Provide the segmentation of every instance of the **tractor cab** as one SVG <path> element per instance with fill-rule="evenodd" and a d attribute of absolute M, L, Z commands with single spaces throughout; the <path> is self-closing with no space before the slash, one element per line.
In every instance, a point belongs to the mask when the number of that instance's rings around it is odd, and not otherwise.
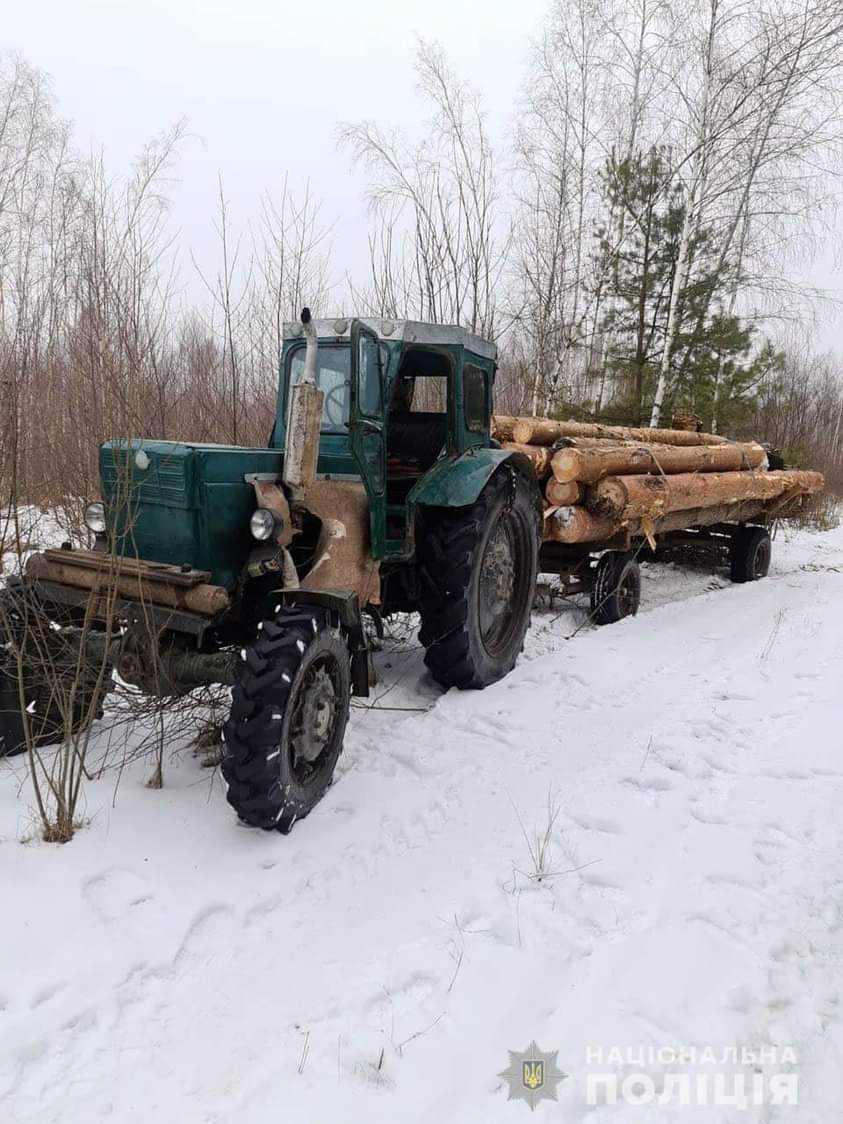
<path fill-rule="evenodd" d="M 401 560 L 413 553 L 413 513 L 422 487 L 444 469 L 477 448 L 490 446 L 491 404 L 496 352 L 493 345 L 456 327 L 372 319 L 315 321 L 318 346 L 314 378 L 323 395 L 317 474 L 322 479 L 362 479 L 369 501 L 372 557 L 378 560 Z M 283 448 L 290 390 L 304 376 L 306 347 L 302 324 L 286 324 L 280 374 L 277 420 L 271 444 Z"/>

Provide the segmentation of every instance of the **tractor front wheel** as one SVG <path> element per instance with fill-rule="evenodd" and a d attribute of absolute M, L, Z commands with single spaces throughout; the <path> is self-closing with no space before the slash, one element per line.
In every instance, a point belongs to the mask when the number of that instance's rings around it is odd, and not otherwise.
<path fill-rule="evenodd" d="M 342 746 L 349 710 L 351 682 L 348 646 L 340 630 L 332 626 L 326 610 L 299 606 L 279 609 L 274 618 L 260 624 L 256 642 L 244 651 L 232 697 L 231 713 L 223 732 L 225 747 L 222 770 L 227 786 L 227 799 L 245 824 L 286 834 L 313 809 L 329 787 Z"/>
<path fill-rule="evenodd" d="M 540 528 L 536 498 L 526 478 L 505 468 L 494 475 L 477 501 L 468 507 L 427 509 L 419 534 L 418 547 L 420 581 L 421 643 L 426 647 L 425 662 L 435 679 L 445 687 L 482 688 L 500 679 L 512 669 L 522 649 L 534 599 L 537 574 Z"/>

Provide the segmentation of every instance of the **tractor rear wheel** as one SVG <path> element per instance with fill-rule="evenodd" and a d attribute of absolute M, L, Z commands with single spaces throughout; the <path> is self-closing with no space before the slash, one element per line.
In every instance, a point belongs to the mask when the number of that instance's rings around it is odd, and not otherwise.
<path fill-rule="evenodd" d="M 349 710 L 351 686 L 348 646 L 339 628 L 332 627 L 326 610 L 299 606 L 279 609 L 274 618 L 261 623 L 255 644 L 243 651 L 236 683 L 232 691 L 232 709 L 223 731 L 225 750 L 221 769 L 227 784 L 227 799 L 245 824 L 287 834 L 296 822 L 308 814 L 328 789 L 342 746 Z"/>
<path fill-rule="evenodd" d="M 523 476 L 506 468 L 494 475 L 475 504 L 466 507 L 427 509 L 419 533 L 418 548 L 420 583 L 421 642 L 426 648 L 425 663 L 439 684 L 461 688 L 482 688 L 502 678 L 512 669 L 522 648 L 535 594 L 540 534 L 539 518 L 533 489 Z"/>

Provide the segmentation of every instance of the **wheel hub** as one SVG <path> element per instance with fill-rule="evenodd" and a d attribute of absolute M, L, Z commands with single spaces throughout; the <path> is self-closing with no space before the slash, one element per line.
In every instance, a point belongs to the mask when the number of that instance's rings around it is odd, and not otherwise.
<path fill-rule="evenodd" d="M 291 733 L 294 757 L 313 764 L 325 749 L 332 735 L 338 714 L 337 695 L 333 680 L 326 667 L 321 665 L 314 665 L 301 683 L 299 690 L 300 700 L 295 710 L 295 725 Z"/>
<path fill-rule="evenodd" d="M 481 634 L 485 642 L 495 644 L 501 632 L 505 631 L 510 614 L 517 581 L 514 544 L 509 520 L 504 516 L 486 544 L 481 568 L 479 584 L 479 619 Z"/>
<path fill-rule="evenodd" d="M 769 541 L 765 540 L 759 543 L 755 556 L 753 569 L 755 578 L 765 576 L 768 570 L 771 552 L 770 548 Z"/>
<path fill-rule="evenodd" d="M 618 592 L 618 597 L 624 616 L 632 615 L 635 606 L 636 590 L 636 584 L 633 575 L 627 573 L 621 583 Z"/>

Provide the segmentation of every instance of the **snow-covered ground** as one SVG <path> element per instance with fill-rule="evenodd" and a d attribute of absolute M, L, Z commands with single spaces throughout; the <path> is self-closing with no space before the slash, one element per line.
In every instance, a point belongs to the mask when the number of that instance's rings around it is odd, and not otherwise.
<path fill-rule="evenodd" d="M 584 627 L 583 603 L 546 606 L 536 615 L 524 657 L 508 679 L 481 693 L 440 692 L 426 675 L 414 640 L 393 640 L 378 657 L 381 679 L 374 707 L 354 709 L 336 783 L 318 809 L 287 838 L 240 829 L 225 802 L 220 778 L 174 744 L 161 792 L 144 788 L 148 763 L 88 784 L 85 813 L 90 824 L 66 847 L 19 841 L 31 828 L 22 759 L 0 763 L 0 1122 L 82 1124 L 103 1120 L 142 1124 L 507 1123 L 528 1118 L 498 1073 L 534 1039 L 569 1076 L 531 1118 L 556 1122 L 769 1121 L 827 1124 L 839 1119 L 843 1036 L 843 530 L 777 539 L 770 579 L 741 588 L 710 572 L 647 567 L 641 615 L 603 630 Z M 634 1055 L 647 1047 L 750 1051 L 768 1079 L 773 1046 L 794 1051 L 800 1105 L 682 1107 L 670 1093 L 675 1065 Z M 592 1071 L 649 1075 L 664 1104 L 587 1106 L 587 1077 Z M 550 821 L 550 850 L 539 882 L 528 844 Z"/>

